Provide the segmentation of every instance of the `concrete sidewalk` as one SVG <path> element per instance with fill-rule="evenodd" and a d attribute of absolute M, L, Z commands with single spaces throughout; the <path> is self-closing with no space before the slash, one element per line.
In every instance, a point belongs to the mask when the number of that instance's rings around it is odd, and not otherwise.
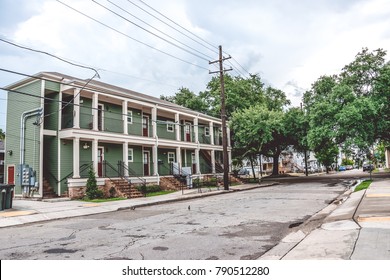
<path fill-rule="evenodd" d="M 260 259 L 307 260 L 335 260 L 339 259 L 344 260 L 390 260 L 390 180 L 373 181 L 368 189 L 356 192 L 348 192 L 338 201 L 330 205 L 309 219 L 308 223 L 316 219 L 316 216 L 328 215 L 320 227 L 306 231 L 304 228 L 287 236 L 279 244 L 263 255 Z"/>
<path fill-rule="evenodd" d="M 159 204 L 198 198 L 213 195 L 217 195 L 229 192 L 247 190 L 260 187 L 265 187 L 275 185 L 274 181 L 260 184 L 248 184 L 235 186 L 231 186 L 229 191 L 224 191 L 223 188 L 205 188 L 200 190 L 196 189 L 188 189 L 165 195 L 130 199 L 99 203 L 94 203 L 75 200 L 70 200 L 65 198 L 52 199 L 48 199 L 40 201 L 34 200 L 25 200 L 13 199 L 13 208 L 0 211 L 0 228 L 20 225 L 37 222 L 47 221 L 66 218 L 89 215 L 148 206 Z"/>

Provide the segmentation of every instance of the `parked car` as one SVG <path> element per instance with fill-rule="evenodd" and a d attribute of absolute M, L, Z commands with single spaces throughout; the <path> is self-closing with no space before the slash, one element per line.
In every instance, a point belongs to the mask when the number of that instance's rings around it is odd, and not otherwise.
<path fill-rule="evenodd" d="M 363 171 L 370 171 L 374 170 L 374 166 L 371 164 L 363 164 Z"/>
<path fill-rule="evenodd" d="M 351 165 L 347 165 L 346 168 L 346 170 L 352 170 L 354 167 Z"/>
<path fill-rule="evenodd" d="M 342 171 L 346 171 L 347 170 L 345 166 L 339 166 L 339 169 L 337 170 Z"/>

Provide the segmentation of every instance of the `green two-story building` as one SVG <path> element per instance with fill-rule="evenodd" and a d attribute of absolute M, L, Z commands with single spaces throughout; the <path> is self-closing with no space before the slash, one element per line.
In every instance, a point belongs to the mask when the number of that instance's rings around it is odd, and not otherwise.
<path fill-rule="evenodd" d="M 185 167 L 190 168 L 193 177 L 222 172 L 222 149 L 221 120 L 205 115 L 157 98 L 94 80 L 89 81 L 54 72 L 43 72 L 24 79 L 8 86 L 5 169 L 5 182 L 16 185 L 15 196 L 22 196 L 26 185 L 34 189 L 33 196 L 44 197 L 44 185 L 49 186 L 57 196 L 73 196 L 74 190 L 86 185 L 88 171 L 91 167 L 95 172 L 99 185 L 103 185 L 107 178 L 124 177 L 133 182 L 141 181 L 149 183 L 158 184 L 162 176 L 171 176 Z M 231 158 L 230 139 L 228 139 L 229 163 Z M 24 176 L 29 177 L 30 183 L 23 182 Z"/>

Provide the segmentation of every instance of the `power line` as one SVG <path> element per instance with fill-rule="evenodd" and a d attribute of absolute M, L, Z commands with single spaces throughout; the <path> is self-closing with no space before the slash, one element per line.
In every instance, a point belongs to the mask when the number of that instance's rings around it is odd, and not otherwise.
<path fill-rule="evenodd" d="M 151 16 L 169 27 L 173 29 L 184 36 L 202 46 L 210 50 L 215 53 L 219 53 L 215 50 L 218 49 L 214 46 L 206 42 L 208 44 L 212 46 L 214 48 L 211 48 L 208 46 L 189 36 L 180 30 L 168 23 L 162 20 L 156 16 L 146 10 L 133 2 L 134 1 L 128 0 L 127 1 L 138 8 Z M 157 13 L 166 18 L 170 21 L 179 26 L 183 29 L 192 34 L 193 36 L 198 37 L 198 36 L 167 17 L 150 6 L 141 1 L 139 2 L 141 2 Z M 204 41 L 203 39 L 199 37 L 202 41 Z"/>
<path fill-rule="evenodd" d="M 96 76 L 99 78 L 100 78 L 98 71 L 92 67 L 86 66 L 72 62 L 55 55 L 48 52 L 35 49 L 28 47 L 23 46 L 10 41 L 2 38 L 0 38 L 0 42 L 1 41 L 14 46 L 20 48 L 34 52 L 35 52 L 47 55 L 62 61 L 71 65 L 87 69 L 94 71 Z"/>
<path fill-rule="evenodd" d="M 197 67 L 205 70 L 209 70 L 208 69 L 199 65 L 180 58 L 152 46 L 146 43 L 132 37 L 127 34 L 116 29 L 82 12 L 74 8 L 67 4 L 66 4 L 59 0 L 55 0 L 58 2 L 72 10 L 92 20 L 101 25 L 105 26 L 105 27 L 114 31 L 138 43 L 148 47 L 154 50 L 164 54 L 168 56 L 183 62 Z"/>
<path fill-rule="evenodd" d="M 155 27 L 138 17 L 116 4 L 109 0 L 105 0 L 127 14 L 135 18 L 144 24 L 159 32 L 164 35 L 178 43 L 202 55 L 211 58 L 211 56 L 209 56 L 190 46 L 178 40 L 166 33 Z M 133 22 L 126 19 L 119 15 L 118 15 L 127 21 L 131 23 L 145 31 L 171 44 L 173 43 L 155 34 Z M 100 5 L 113 13 L 117 14 L 94 0 L 91 0 L 94 2 L 99 5 Z M 192 54 L 194 53 L 187 51 L 189 50 L 184 50 Z M 206 58 L 200 57 L 201 59 L 205 59 Z M 176 46 L 175 43 L 174 46 Z"/>

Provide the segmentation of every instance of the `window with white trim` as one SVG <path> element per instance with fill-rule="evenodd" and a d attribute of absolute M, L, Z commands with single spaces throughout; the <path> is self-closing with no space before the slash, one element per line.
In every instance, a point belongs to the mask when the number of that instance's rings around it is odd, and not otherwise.
<path fill-rule="evenodd" d="M 170 132 L 174 132 L 174 123 L 167 123 L 167 131 Z"/>
<path fill-rule="evenodd" d="M 210 128 L 209 127 L 205 127 L 204 130 L 204 135 L 206 136 L 210 136 Z"/>
<path fill-rule="evenodd" d="M 133 156 L 133 148 L 129 148 L 128 151 L 128 162 L 133 162 L 134 157 Z"/>
<path fill-rule="evenodd" d="M 168 163 L 172 163 L 175 162 L 175 153 L 173 152 L 168 152 Z"/>

